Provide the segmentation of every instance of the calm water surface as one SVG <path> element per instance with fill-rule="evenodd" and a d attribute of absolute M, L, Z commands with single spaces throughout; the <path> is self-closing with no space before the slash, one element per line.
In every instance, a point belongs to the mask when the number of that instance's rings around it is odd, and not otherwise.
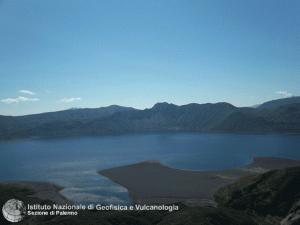
<path fill-rule="evenodd" d="M 254 156 L 271 156 L 295 159 L 300 159 L 300 135 L 272 134 L 239 134 L 196 132 L 162 132 L 157 133 L 132 134 L 105 136 L 89 136 L 37 139 L 4 143 L 0 143 L 1 181 L 21 180 L 26 181 L 45 181 L 57 184 L 65 188 L 60 193 L 76 204 L 110 204 L 131 205 L 132 202 L 128 195 L 128 190 L 121 186 L 98 174 L 98 170 L 137 163 L 149 160 L 158 160 L 165 165 L 176 168 L 196 170 L 203 170 L 224 169 L 244 166 L 252 162 Z"/>

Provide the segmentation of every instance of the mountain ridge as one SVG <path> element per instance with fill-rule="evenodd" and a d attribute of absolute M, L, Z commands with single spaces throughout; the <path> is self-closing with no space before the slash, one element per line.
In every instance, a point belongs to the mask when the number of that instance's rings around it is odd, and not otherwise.
<path fill-rule="evenodd" d="M 0 141 L 55 136 L 82 135 L 97 135 L 136 132 L 155 130 L 198 130 L 207 131 L 230 132 L 269 133 L 300 133 L 300 104 L 296 103 L 272 108 L 267 108 L 259 109 L 248 107 L 242 107 L 240 108 L 224 102 L 212 104 L 211 103 L 201 104 L 192 103 L 190 104 L 179 106 L 165 102 L 161 102 L 155 104 L 152 108 L 141 110 L 128 107 L 112 106 L 96 109 L 83 109 L 71 110 L 17 117 L 0 116 Z"/>
<path fill-rule="evenodd" d="M 273 100 L 266 102 L 256 107 L 259 109 L 268 108 L 272 108 L 285 105 L 296 103 L 300 103 L 300 96 L 294 96 L 286 98 L 285 98 Z"/>

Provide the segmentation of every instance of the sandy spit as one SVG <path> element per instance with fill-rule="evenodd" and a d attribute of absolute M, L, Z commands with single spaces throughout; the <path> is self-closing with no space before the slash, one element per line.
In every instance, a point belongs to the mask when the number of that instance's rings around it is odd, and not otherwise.
<path fill-rule="evenodd" d="M 128 189 L 130 193 L 130 197 L 134 200 L 134 204 L 138 203 L 143 204 L 162 204 L 178 202 L 198 202 L 201 206 L 201 202 L 210 202 L 213 198 L 214 192 L 221 187 L 234 182 L 239 178 L 254 173 L 262 173 L 270 170 L 288 167 L 300 166 L 300 160 L 296 160 L 271 157 L 255 157 L 252 163 L 243 167 L 223 170 L 199 171 L 176 169 L 165 166 L 158 161 L 149 161 L 131 165 L 108 169 L 97 172 Z"/>

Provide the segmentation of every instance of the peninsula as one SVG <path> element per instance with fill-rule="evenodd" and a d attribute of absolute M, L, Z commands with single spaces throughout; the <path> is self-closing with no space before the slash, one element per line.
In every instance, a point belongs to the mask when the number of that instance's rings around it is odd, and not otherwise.
<path fill-rule="evenodd" d="M 300 166 L 300 160 L 296 160 L 271 157 L 255 157 L 252 163 L 243 167 L 223 170 L 197 171 L 176 169 L 165 166 L 159 163 L 159 161 L 149 161 L 131 165 L 108 169 L 99 171 L 100 174 L 123 186 L 128 189 L 130 193 L 130 197 L 134 200 L 134 204 L 163 204 L 179 202 L 183 202 L 189 206 L 202 205 L 205 201 L 205 204 L 212 204 L 214 192 L 218 189 L 233 182 L 242 177 L 254 173 L 262 173 L 276 169 L 282 169 L 286 167 L 291 167 Z"/>

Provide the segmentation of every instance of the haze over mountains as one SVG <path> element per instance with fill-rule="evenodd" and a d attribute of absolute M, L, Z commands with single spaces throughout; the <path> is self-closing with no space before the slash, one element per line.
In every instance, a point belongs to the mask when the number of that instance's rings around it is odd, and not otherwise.
<path fill-rule="evenodd" d="M 95 109 L 73 109 L 55 112 L 23 116 L 0 116 L 0 141 L 6 141 L 20 139 L 45 137 L 56 136 L 81 135 L 94 135 L 111 134 L 160 130 L 197 130 L 210 131 L 233 132 L 243 132 L 264 133 L 269 132 L 292 133 L 300 133 L 300 97 L 289 98 L 276 100 L 265 103 L 256 108 L 246 107 L 238 108 L 228 103 L 204 104 L 198 104 L 194 103 L 182 106 L 166 103 L 157 103 L 151 109 L 139 110 L 130 107 L 112 106 Z"/>

